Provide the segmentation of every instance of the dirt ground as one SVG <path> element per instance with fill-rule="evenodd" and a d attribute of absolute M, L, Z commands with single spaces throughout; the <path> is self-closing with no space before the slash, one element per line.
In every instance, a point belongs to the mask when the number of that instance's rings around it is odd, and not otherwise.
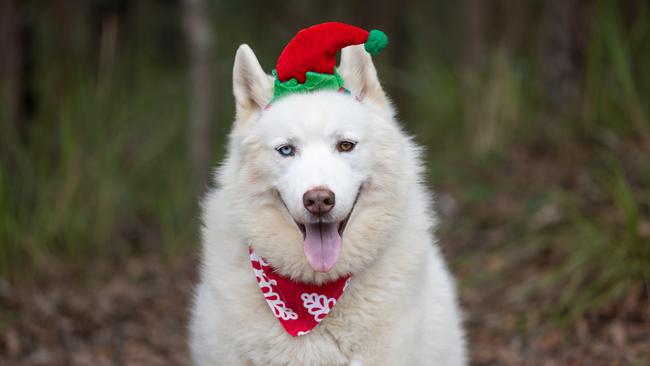
<path fill-rule="evenodd" d="M 196 256 L 186 255 L 177 258 L 171 263 L 163 263 L 157 258 L 136 258 L 112 269 L 101 263 L 94 263 L 74 269 L 65 267 L 53 268 L 46 280 L 18 287 L 11 287 L 6 283 L 2 283 L 0 304 L 13 318 L 3 320 L 10 325 L 3 327 L 0 342 L 0 365 L 190 365 L 186 342 L 188 306 L 195 277 Z"/>
<path fill-rule="evenodd" d="M 190 365 L 186 342 L 188 310 L 198 257 L 193 253 L 177 256 L 171 263 L 162 263 L 160 259 L 151 257 L 133 259 L 111 271 L 106 265 L 94 264 L 72 269 L 55 267 L 46 281 L 14 288 L 5 282 L 0 285 L 0 302 L 5 317 L 0 340 L 0 365 Z M 507 292 L 509 284 L 500 281 L 477 287 L 462 286 L 462 302 L 465 311 L 473 365 L 642 365 L 642 355 L 650 355 L 650 308 L 640 309 L 637 299 L 629 298 L 630 305 L 638 309 L 626 313 L 626 317 L 616 317 L 616 311 L 580 321 L 575 327 L 563 332 L 539 323 L 539 332 L 523 331 L 515 319 L 531 305 Z M 518 281 L 528 281 L 534 272 L 517 274 Z M 461 275 L 474 269 L 468 267 L 455 269 Z"/>

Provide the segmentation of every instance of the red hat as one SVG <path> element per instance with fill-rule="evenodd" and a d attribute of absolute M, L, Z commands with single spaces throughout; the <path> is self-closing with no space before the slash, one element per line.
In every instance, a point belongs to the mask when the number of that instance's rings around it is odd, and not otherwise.
<path fill-rule="evenodd" d="M 288 93 L 303 92 L 324 89 L 339 89 L 343 87 L 343 81 L 335 70 L 336 54 L 340 49 L 352 45 L 365 44 L 366 51 L 373 55 L 379 53 L 387 44 L 387 36 L 379 30 L 368 31 L 351 25 L 335 22 L 326 22 L 299 31 L 283 50 L 277 62 L 276 67 L 273 73 L 276 77 L 274 95 L 274 99 Z"/>

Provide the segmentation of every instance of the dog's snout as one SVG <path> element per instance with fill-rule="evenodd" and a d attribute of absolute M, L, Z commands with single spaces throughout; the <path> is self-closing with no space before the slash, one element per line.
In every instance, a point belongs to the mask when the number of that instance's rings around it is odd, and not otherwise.
<path fill-rule="evenodd" d="M 304 206 L 310 213 L 314 215 L 319 216 L 326 214 L 331 211 L 335 204 L 335 194 L 328 189 L 324 188 L 316 188 L 308 191 L 303 195 L 303 202 Z"/>

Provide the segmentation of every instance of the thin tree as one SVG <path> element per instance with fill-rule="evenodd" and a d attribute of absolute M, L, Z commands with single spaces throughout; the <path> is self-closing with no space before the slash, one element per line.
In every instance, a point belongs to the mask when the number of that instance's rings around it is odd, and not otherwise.
<path fill-rule="evenodd" d="M 211 29 L 209 19 L 206 10 L 206 2 L 202 0 L 184 0 L 184 23 L 188 46 L 190 66 L 190 129 L 189 138 L 190 154 L 194 184 L 198 193 L 202 193 L 206 186 L 210 168 L 212 152 L 211 123 L 215 98 L 212 83 L 211 42 Z"/>
<path fill-rule="evenodd" d="M 542 15 L 540 53 L 542 68 L 543 96 L 549 116 L 552 119 L 565 115 L 568 109 L 574 106 L 581 92 L 581 85 L 583 77 L 583 46 L 586 41 L 585 13 L 588 1 L 576 0 L 550 0 L 544 2 Z"/>
<path fill-rule="evenodd" d="M 16 154 L 15 148 L 18 142 L 18 135 L 16 132 L 19 127 L 22 115 L 21 114 L 20 98 L 21 90 L 21 47 L 18 20 L 19 13 L 16 1 L 11 0 L 0 2 L 0 56 L 0 90 L 0 97 L 3 98 L 6 109 L 0 116 L 4 122 L 0 127 L 0 131 L 4 137 L 1 142 L 12 154 Z"/>

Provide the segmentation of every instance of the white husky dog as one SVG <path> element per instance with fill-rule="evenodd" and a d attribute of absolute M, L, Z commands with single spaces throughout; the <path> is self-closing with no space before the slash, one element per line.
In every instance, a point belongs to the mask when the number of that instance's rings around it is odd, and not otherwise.
<path fill-rule="evenodd" d="M 263 71 L 250 47 L 242 44 L 236 54 L 233 74 L 236 105 L 236 120 L 229 138 L 228 155 L 218 172 L 218 188 L 208 193 L 203 204 L 203 252 L 201 272 L 192 313 L 190 345 L 194 363 L 200 365 L 466 365 L 465 344 L 453 281 L 440 254 L 432 233 L 436 220 L 431 208 L 432 199 L 423 182 L 419 149 L 396 122 L 393 109 L 379 82 L 370 57 L 360 45 L 344 48 L 338 69 L 352 95 L 328 91 L 289 95 L 265 108 L 272 97 L 273 79 Z M 281 274 L 295 281 L 320 284 L 351 274 L 347 288 L 327 317 L 307 335 L 294 337 L 286 333 L 267 305 L 254 276 L 249 258 L 249 246 Z M 326 214 L 316 218 L 305 199 L 309 192 L 316 192 L 314 200 L 329 206 Z M 327 231 L 333 244 L 320 253 L 312 246 L 326 247 L 325 243 L 309 234 L 315 230 Z"/>

